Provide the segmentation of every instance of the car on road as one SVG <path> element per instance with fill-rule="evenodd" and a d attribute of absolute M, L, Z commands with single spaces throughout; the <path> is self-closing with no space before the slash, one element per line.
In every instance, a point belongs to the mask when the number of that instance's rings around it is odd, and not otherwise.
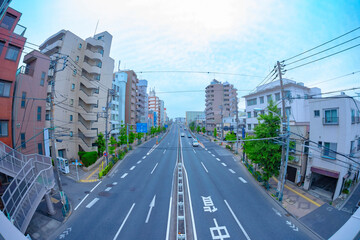
<path fill-rule="evenodd" d="M 185 134 L 183 133 L 181 133 L 181 137 L 185 137 Z"/>
<path fill-rule="evenodd" d="M 193 140 L 192 146 L 194 147 L 198 147 L 199 146 L 199 142 L 197 140 Z"/>
<path fill-rule="evenodd" d="M 189 132 L 188 137 L 188 138 L 192 138 L 191 134 Z"/>

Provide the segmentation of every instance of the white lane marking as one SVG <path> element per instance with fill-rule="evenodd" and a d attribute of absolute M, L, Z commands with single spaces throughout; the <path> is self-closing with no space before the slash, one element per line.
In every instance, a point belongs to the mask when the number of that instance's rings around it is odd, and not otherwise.
<path fill-rule="evenodd" d="M 128 174 L 129 173 L 124 173 L 121 177 L 121 178 L 125 178 Z"/>
<path fill-rule="evenodd" d="M 168 219 L 167 224 L 166 239 L 167 240 L 169 240 L 169 236 L 170 224 L 170 219 L 172 207 L 172 197 L 170 197 L 169 206 Z"/>
<path fill-rule="evenodd" d="M 237 161 L 235 157 L 233 157 L 233 160 L 236 162 Z"/>
<path fill-rule="evenodd" d="M 215 226 L 216 227 L 210 227 L 210 229 L 211 235 L 213 240 L 216 239 L 220 239 L 222 240 L 226 238 L 230 238 L 230 236 L 226 227 L 227 226 L 219 226 L 215 218 L 213 218 L 213 219 Z"/>
<path fill-rule="evenodd" d="M 221 163 L 222 165 L 226 167 L 227 165 L 225 163 Z"/>
<path fill-rule="evenodd" d="M 129 169 L 132 170 L 137 166 L 133 166 Z"/>
<path fill-rule="evenodd" d="M 241 224 L 231 208 L 226 200 L 223 201 L 226 203 L 226 204 L 228 208 L 235 220 L 245 236 L 247 240 L 250 240 L 250 237 L 249 236 Z"/>
<path fill-rule="evenodd" d="M 113 172 L 116 173 L 118 172 L 118 169 L 117 169 Z"/>
<path fill-rule="evenodd" d="M 193 148 L 193 150 L 196 155 L 196 152 Z"/>
<path fill-rule="evenodd" d="M 90 192 L 94 192 L 92 191 L 95 190 L 95 188 L 103 181 L 101 181 L 91 189 Z"/>
<path fill-rule="evenodd" d="M 163 153 L 164 155 L 166 151 L 166 148 Z"/>
<path fill-rule="evenodd" d="M 202 161 L 201 163 L 206 172 L 208 173 L 208 171 L 204 164 L 203 163 Z"/>
<path fill-rule="evenodd" d="M 214 157 L 216 156 L 214 154 L 210 154 Z"/>
<path fill-rule="evenodd" d="M 230 172 L 234 174 L 236 172 L 234 170 L 230 169 L 229 170 Z"/>
<path fill-rule="evenodd" d="M 86 195 L 79 204 L 75 207 L 74 211 L 78 209 L 78 208 L 82 203 L 89 195 L 90 194 L 86 194 Z"/>
<path fill-rule="evenodd" d="M 152 171 L 151 172 L 152 175 L 155 170 L 158 164 L 157 162 L 156 164 Z"/>
<path fill-rule="evenodd" d="M 204 149 L 207 151 L 207 148 Z"/>
<path fill-rule="evenodd" d="M 109 191 L 113 188 L 111 187 L 109 187 L 105 189 L 105 191 Z"/>
<path fill-rule="evenodd" d="M 187 189 L 189 196 L 189 198 L 191 217 L 193 228 L 194 240 L 197 240 L 197 235 L 196 228 L 195 224 L 193 211 L 191 197 L 190 191 L 189 184 L 187 176 L 188 176 L 187 173 L 185 166 L 183 166 L 184 168 L 184 172 L 185 170 L 187 184 L 185 185 L 187 185 Z"/>
<path fill-rule="evenodd" d="M 92 200 L 86 207 L 87 208 L 91 208 L 99 199 L 100 198 L 96 198 Z"/>
<path fill-rule="evenodd" d="M 117 185 L 119 183 L 115 182 L 114 181 L 113 185 Z"/>
<path fill-rule="evenodd" d="M 218 158 L 215 159 L 218 161 L 220 161 L 220 159 Z"/>
<path fill-rule="evenodd" d="M 247 181 L 241 177 L 239 177 L 239 180 L 243 182 L 243 183 L 247 183 Z"/>
<path fill-rule="evenodd" d="M 133 203 L 133 204 L 125 218 L 119 229 L 113 239 L 114 240 L 116 240 L 122 229 L 125 224 L 125 223 L 127 220 L 127 219 L 131 213 L 135 205 L 135 203 Z"/>
<path fill-rule="evenodd" d="M 147 157 L 145 156 L 144 155 L 142 159 L 145 159 Z"/>
<path fill-rule="evenodd" d="M 149 210 L 147 217 L 145 221 L 145 223 L 148 223 L 150 215 L 151 215 L 152 210 L 155 205 L 155 202 L 156 196 L 155 194 L 149 206 L 150 209 Z"/>
<path fill-rule="evenodd" d="M 209 151 L 207 152 L 211 154 L 211 152 Z"/>
<path fill-rule="evenodd" d="M 143 161 L 140 160 L 136 163 L 139 164 Z"/>

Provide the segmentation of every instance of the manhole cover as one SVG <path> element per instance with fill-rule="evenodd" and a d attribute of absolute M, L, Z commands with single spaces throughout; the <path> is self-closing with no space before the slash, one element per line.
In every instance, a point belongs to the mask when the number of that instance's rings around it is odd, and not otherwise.
<path fill-rule="evenodd" d="M 134 192 L 136 189 L 137 188 L 134 187 L 130 188 L 130 191 Z"/>
<path fill-rule="evenodd" d="M 295 204 L 295 201 L 291 199 L 287 198 L 289 199 L 286 199 L 286 203 L 287 202 L 292 205 Z"/>
<path fill-rule="evenodd" d="M 103 191 L 98 193 L 99 196 L 108 197 L 111 195 L 109 192 Z"/>
<path fill-rule="evenodd" d="M 89 194 L 91 192 L 89 191 L 85 191 L 85 194 Z"/>

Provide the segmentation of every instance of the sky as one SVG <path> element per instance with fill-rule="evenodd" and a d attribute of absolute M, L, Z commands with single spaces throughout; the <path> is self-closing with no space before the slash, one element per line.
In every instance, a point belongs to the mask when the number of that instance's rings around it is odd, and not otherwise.
<path fill-rule="evenodd" d="M 253 91 L 273 68 L 277 61 L 282 61 L 328 41 L 352 30 L 360 27 L 360 0 L 319 0 L 315 1 L 305 0 L 280 1 L 266 0 L 251 1 L 243 0 L 143 0 L 65 0 L 59 1 L 37 0 L 30 1 L 20 0 L 13 0 L 10 6 L 23 14 L 19 23 L 27 28 L 25 35 L 28 42 L 26 46 L 34 48 L 33 44 L 40 45 L 50 36 L 62 29 L 69 30 L 83 39 L 104 31 L 109 32 L 113 37 L 110 55 L 115 61 L 114 71 L 118 70 L 118 64 L 121 60 L 120 69 L 133 69 L 137 74 L 139 79 L 148 79 L 148 88 L 154 88 L 160 99 L 164 100 L 169 118 L 185 117 L 185 111 L 203 111 L 205 107 L 205 88 L 214 78 L 222 82 L 228 81 L 238 89 L 239 103 L 239 110 L 245 109 L 244 96 Z M 327 92 L 360 87 L 360 46 L 348 50 L 324 59 L 292 70 L 288 69 L 360 44 L 360 29 L 299 57 L 285 62 L 286 64 L 355 38 L 347 43 L 304 60 L 285 66 L 286 72 L 284 77 L 304 84 L 309 87 L 320 87 L 322 92 Z M 345 92 L 351 96 L 355 96 L 359 89 Z M 25 47 L 25 53 L 32 49 Z M 336 78 L 348 74 L 349 76 Z"/>

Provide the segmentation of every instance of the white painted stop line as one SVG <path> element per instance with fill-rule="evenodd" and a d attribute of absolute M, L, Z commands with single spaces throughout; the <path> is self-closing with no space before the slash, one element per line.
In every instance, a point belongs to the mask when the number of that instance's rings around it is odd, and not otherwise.
<path fill-rule="evenodd" d="M 243 182 L 243 183 L 247 183 L 247 181 L 241 177 L 239 177 L 239 180 Z"/>
<path fill-rule="evenodd" d="M 86 207 L 87 208 L 91 208 L 99 199 L 100 198 L 96 198 L 92 200 Z"/>

